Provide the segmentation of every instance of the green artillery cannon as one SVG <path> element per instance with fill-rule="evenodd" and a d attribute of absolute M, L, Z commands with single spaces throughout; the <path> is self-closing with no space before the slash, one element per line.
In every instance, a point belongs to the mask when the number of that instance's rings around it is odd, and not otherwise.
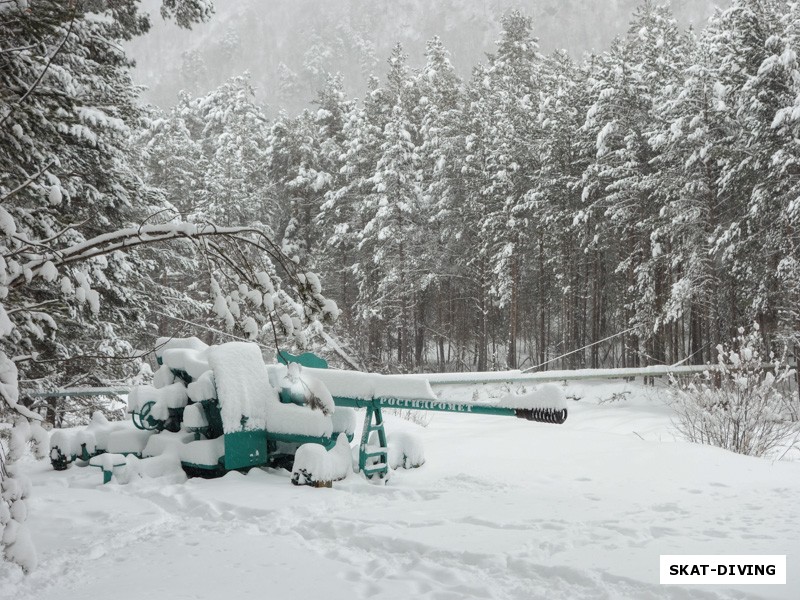
<path fill-rule="evenodd" d="M 512 416 L 538 422 L 560 424 L 567 419 L 567 409 L 563 402 L 563 392 L 549 387 L 550 397 L 535 398 L 533 402 L 515 407 L 471 402 L 454 402 L 431 399 L 432 393 L 425 378 L 420 376 L 389 376 L 379 376 L 387 385 L 381 385 L 379 390 L 373 389 L 370 394 L 362 394 L 358 397 L 353 397 L 353 388 L 357 387 L 358 373 L 327 371 L 327 363 L 315 355 L 309 353 L 297 357 L 282 351 L 278 359 L 285 364 L 297 363 L 304 366 L 303 372 L 321 380 L 332 393 L 332 399 L 336 407 L 365 409 L 364 423 L 359 448 L 359 469 L 367 477 L 385 477 L 388 471 L 388 451 L 382 409 L 413 410 L 464 413 L 483 415 Z M 420 397 L 399 397 L 391 394 L 391 388 L 395 381 L 409 387 L 412 395 L 416 391 Z M 291 391 L 284 389 L 282 393 L 283 401 L 290 401 Z M 378 445 L 368 443 L 373 432 L 377 437 Z"/>
<path fill-rule="evenodd" d="M 445 402 L 434 400 L 426 400 L 390 397 L 379 397 L 371 399 L 362 399 L 339 396 L 333 396 L 336 406 L 366 409 L 363 431 L 359 451 L 359 469 L 369 478 L 375 475 L 383 478 L 387 472 L 387 445 L 382 412 L 382 408 L 411 410 L 466 413 L 482 415 L 513 416 L 531 421 L 560 424 L 567 419 L 567 409 L 558 407 L 514 408 L 469 402 Z M 369 440 L 371 432 L 377 432 L 379 442 L 378 449 L 370 449 Z M 370 459 L 378 459 L 377 466 L 370 466 Z"/>
<path fill-rule="evenodd" d="M 354 438 L 356 409 L 365 409 L 364 422 L 358 453 L 358 469 L 368 478 L 387 478 L 389 467 L 389 450 L 382 412 L 383 408 L 508 416 L 546 423 L 563 424 L 567 416 L 563 391 L 553 384 L 527 396 L 513 396 L 497 404 L 439 401 L 423 376 L 383 375 L 328 369 L 326 361 L 312 354 L 294 356 L 280 351 L 278 364 L 265 366 L 257 345 L 237 342 L 209 347 L 192 337 L 186 340 L 164 340 L 158 358 L 160 366 L 152 386 L 141 386 L 129 394 L 129 409 L 135 429 L 149 438 L 143 442 L 139 434 L 136 448 L 127 449 L 117 442 L 115 452 L 143 457 L 157 456 L 169 451 L 177 452 L 184 470 L 190 475 L 217 476 L 226 472 L 260 466 L 291 467 L 300 448 L 310 443 L 331 451 Z M 58 467 L 63 469 L 70 456 L 57 448 Z"/>

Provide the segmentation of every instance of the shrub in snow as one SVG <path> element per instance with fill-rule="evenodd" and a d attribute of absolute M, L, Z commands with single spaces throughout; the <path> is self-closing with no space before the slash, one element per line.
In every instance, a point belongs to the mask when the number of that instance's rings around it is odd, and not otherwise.
<path fill-rule="evenodd" d="M 417 434 L 410 432 L 393 432 L 387 435 L 387 454 L 388 466 L 392 469 L 402 468 L 408 469 L 420 467 L 425 463 L 424 448 L 422 438 Z M 369 451 L 376 451 L 380 449 L 379 440 L 377 432 L 372 432 L 369 439 Z M 368 460 L 368 466 L 378 464 L 378 457 Z"/>
<path fill-rule="evenodd" d="M 422 427 L 427 427 L 432 422 L 434 413 L 431 411 L 404 409 L 385 409 L 385 413 L 393 415 L 413 423 Z"/>
<path fill-rule="evenodd" d="M 13 465 L 7 465 L 7 475 L 0 482 L 0 543 L 3 547 L 3 554 L 5 558 L 20 565 L 26 573 L 36 567 L 37 559 L 35 549 L 31 541 L 25 522 L 27 518 L 27 507 L 26 500 L 30 492 L 30 481 L 16 474 Z"/>
<path fill-rule="evenodd" d="M 12 541 L 6 541 L 4 535 L 3 544 L 5 544 L 4 553 L 6 558 L 22 567 L 23 571 L 27 573 L 35 568 L 37 563 L 37 555 L 27 527 L 21 525 L 16 525 L 17 521 L 12 520 L 9 524 L 15 524 L 16 526 L 16 531 Z"/>
<path fill-rule="evenodd" d="M 419 435 L 409 432 L 393 432 L 387 436 L 388 456 L 389 466 L 393 469 L 402 468 L 406 469 L 417 468 L 421 466 L 425 463 L 424 447 L 422 439 Z"/>
<path fill-rule="evenodd" d="M 797 392 L 791 391 L 790 384 L 795 372 L 782 360 L 769 355 L 773 368 L 764 368 L 765 355 L 757 325 L 753 324 L 753 331 L 746 334 L 742 327 L 732 344 L 727 346 L 719 345 L 717 369 L 687 383 L 673 382 L 673 403 L 676 413 L 676 428 L 689 441 L 716 446 L 742 454 L 756 456 L 767 455 L 781 447 L 796 445 L 800 434 Z"/>
<path fill-rule="evenodd" d="M 49 449 L 49 438 L 48 434 L 41 426 L 38 422 L 30 423 L 26 417 L 18 416 L 14 427 L 11 431 L 9 445 L 9 459 L 13 461 L 18 460 L 28 451 L 29 444 L 37 459 L 47 458 Z"/>
<path fill-rule="evenodd" d="M 302 445 L 296 452 L 291 481 L 296 485 L 312 485 L 316 487 L 330 487 L 332 482 L 344 479 L 352 469 L 352 451 L 345 434 L 340 434 L 333 449 L 328 452 L 322 445 L 311 443 Z"/>
<path fill-rule="evenodd" d="M 20 459 L 27 451 L 29 444 L 33 446 L 37 458 L 47 457 L 48 449 L 48 435 L 37 422 L 32 424 L 24 417 L 20 415 L 11 431 L 8 460 L 9 464 L 5 465 L 6 459 L 0 444 L 0 500 L 0 544 L 5 558 L 20 565 L 26 573 L 36 567 L 37 557 L 25 523 L 28 515 L 27 502 L 31 487 L 30 481 L 16 472 L 13 462 Z"/>

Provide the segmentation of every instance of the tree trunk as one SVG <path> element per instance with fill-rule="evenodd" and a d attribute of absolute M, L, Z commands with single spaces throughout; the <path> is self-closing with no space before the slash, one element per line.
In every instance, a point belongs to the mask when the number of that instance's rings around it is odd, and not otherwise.
<path fill-rule="evenodd" d="M 418 297 L 416 315 L 416 323 L 414 357 L 416 367 L 419 371 L 424 365 L 424 346 L 425 324 L 425 299 L 426 294 L 423 293 Z"/>
<path fill-rule="evenodd" d="M 487 272 L 486 259 L 482 257 L 480 268 L 478 292 L 480 296 L 479 303 L 479 332 L 477 353 L 478 357 L 477 366 L 477 371 L 483 371 L 487 370 L 488 356 L 487 356 L 489 337 L 489 308 Z"/>
<path fill-rule="evenodd" d="M 539 335 L 538 342 L 538 364 L 542 365 L 546 360 L 547 331 L 546 328 L 546 312 L 547 300 L 544 288 L 544 256 L 543 241 L 540 236 L 538 247 L 538 288 L 537 292 L 539 307 L 538 321 L 539 321 L 538 331 Z"/>
<path fill-rule="evenodd" d="M 691 364 L 703 364 L 704 362 L 701 350 L 703 345 L 702 340 L 702 321 L 699 312 L 699 308 L 696 303 L 692 303 L 690 310 L 690 328 L 689 351 L 690 360 Z"/>
<path fill-rule="evenodd" d="M 515 249 L 515 253 L 511 260 L 511 298 L 509 310 L 509 332 L 507 362 L 508 368 L 512 369 L 516 369 L 518 364 L 517 353 L 518 322 L 519 286 L 519 267 Z"/>

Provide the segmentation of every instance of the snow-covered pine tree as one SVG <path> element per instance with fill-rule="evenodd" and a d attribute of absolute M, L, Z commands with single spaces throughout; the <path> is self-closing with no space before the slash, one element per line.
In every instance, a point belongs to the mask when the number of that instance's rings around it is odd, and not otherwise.
<path fill-rule="evenodd" d="M 473 75 L 467 86 L 463 118 L 463 151 L 459 157 L 462 195 L 457 187 L 449 194 L 450 202 L 444 207 L 451 210 L 447 214 L 454 240 L 463 242 L 463 253 L 458 254 L 460 264 L 472 282 L 467 296 L 473 301 L 469 317 L 465 320 L 476 333 L 474 362 L 478 370 L 487 370 L 489 365 L 489 346 L 492 335 L 490 329 L 493 302 L 491 296 L 492 273 L 490 263 L 492 255 L 493 241 L 491 234 L 483 225 L 483 220 L 492 209 L 493 203 L 482 192 L 490 183 L 487 176 L 488 170 L 489 138 L 492 133 L 491 105 L 487 97 L 490 93 L 489 80 L 486 65 L 478 65 L 473 71 Z"/>
<path fill-rule="evenodd" d="M 737 286 L 747 297 L 749 305 L 743 307 L 746 315 L 759 323 L 768 347 L 777 341 L 796 345 L 798 341 L 798 250 L 800 246 L 797 173 L 800 156 L 796 143 L 798 130 L 795 109 L 800 88 L 800 66 L 797 59 L 798 43 L 797 6 L 779 1 L 736 0 L 731 7 L 715 16 L 709 28 L 712 58 L 717 64 L 719 81 L 727 87 L 727 102 L 734 111 L 740 131 L 733 144 L 733 154 L 721 175 L 722 189 L 735 201 L 739 218 L 730 224 L 717 243 L 737 276 Z"/>
<path fill-rule="evenodd" d="M 516 368 L 518 363 L 517 341 L 519 336 L 520 308 L 520 285 L 523 277 L 521 251 L 527 244 L 527 217 L 525 213 L 523 198 L 533 185 L 539 165 L 535 146 L 540 137 L 537 124 L 539 74 L 542 58 L 538 51 L 538 44 L 532 33 L 532 20 L 518 11 L 511 11 L 502 18 L 502 29 L 495 53 L 489 56 L 484 85 L 487 93 L 488 123 L 488 136 L 486 140 L 486 174 L 488 181 L 481 191 L 485 199 L 487 209 L 481 222 L 481 229 L 491 246 L 488 252 L 493 273 L 492 292 L 501 307 L 507 310 L 507 341 L 505 363 L 511 368 Z"/>
<path fill-rule="evenodd" d="M 209 167 L 203 151 L 201 134 L 202 129 L 194 102 L 187 93 L 181 93 L 175 106 L 166 112 L 151 108 L 145 120 L 145 125 L 136 139 L 137 156 L 146 181 L 163 192 L 169 203 L 184 219 L 192 220 L 201 214 L 203 207 L 207 204 L 205 184 L 205 175 Z"/>
<path fill-rule="evenodd" d="M 360 233 L 368 219 L 362 210 L 363 198 L 373 190 L 370 179 L 374 173 L 383 140 L 383 133 L 389 109 L 387 93 L 377 78 L 372 78 L 361 106 L 355 106 L 349 111 L 342 130 L 343 136 L 339 187 L 328 192 L 319 217 L 327 233 L 327 248 L 336 248 L 341 245 L 357 247 Z M 349 306 L 354 324 L 361 331 L 359 352 L 368 364 L 381 364 L 384 339 L 384 331 L 377 316 L 363 300 L 370 295 L 363 291 L 373 284 L 370 265 L 371 257 L 365 257 L 361 251 L 355 251 L 351 264 L 345 265 L 354 281 L 354 288 Z M 348 273 L 343 271 L 342 278 L 348 277 Z"/>
<path fill-rule="evenodd" d="M 322 216 L 326 196 L 343 185 L 341 170 L 344 139 L 343 128 L 352 103 L 345 100 L 341 76 L 328 76 L 325 87 L 319 91 L 315 103 L 319 108 L 314 112 L 307 110 L 293 119 L 283 113 L 270 130 L 268 149 L 270 177 L 287 203 L 282 212 L 283 243 L 288 253 L 294 255 L 314 266 L 314 261 L 324 258 L 325 254 L 320 247 L 329 233 L 325 228 L 325 221 Z M 340 260 L 331 265 L 340 286 L 348 287 L 338 271 L 345 266 Z M 334 224 L 339 222 L 338 218 L 333 220 Z"/>
<path fill-rule="evenodd" d="M 684 45 L 688 60 L 674 85 L 662 88 L 655 105 L 655 112 L 664 118 L 654 121 L 649 133 L 651 145 L 658 154 L 655 160 L 657 187 L 663 203 L 658 218 L 654 221 L 651 235 L 669 261 L 668 279 L 669 294 L 660 318 L 667 332 L 665 353 L 668 362 L 675 363 L 683 358 L 685 345 L 691 362 L 701 364 L 712 359 L 713 349 L 731 334 L 738 318 L 735 298 L 738 294 L 736 277 L 721 263 L 714 242 L 734 214 L 718 210 L 721 205 L 734 202 L 721 191 L 720 178 L 723 165 L 731 158 L 732 144 L 738 130 L 732 108 L 726 104 L 727 89 L 719 77 L 707 33 L 703 33 L 698 40 L 685 35 Z"/>
<path fill-rule="evenodd" d="M 339 310 L 321 294 L 318 276 L 303 272 L 279 250 L 266 230 L 251 225 L 230 227 L 148 219 L 152 216 L 151 195 L 131 165 L 129 138 L 141 115 L 127 71 L 129 64 L 118 42 L 147 30 L 147 20 L 138 14 L 135 0 L 114 3 L 98 15 L 95 4 L 42 1 L 2 3 L 0 37 L 12 52 L 0 52 L 0 310 L 0 393 L 5 409 L 18 413 L 22 419 L 12 433 L 12 459 L 42 430 L 27 423 L 42 417 L 29 409 L 19 390 L 19 372 L 49 364 L 47 374 L 55 373 L 55 365 L 82 351 L 81 340 L 97 345 L 101 356 L 130 350 L 110 327 L 144 325 L 150 287 L 147 259 L 133 250 L 181 238 L 197 244 L 211 279 L 215 313 L 230 327 L 239 326 L 249 337 L 256 337 L 277 318 L 285 335 L 302 336 L 302 321 L 334 318 Z M 4 557 L 30 571 L 37 561 L 24 524 L 29 486 L 0 455 L 0 524 Z M 204 0 L 165 0 L 163 9 L 185 24 L 206 10 Z"/>
<path fill-rule="evenodd" d="M 308 109 L 296 117 L 291 118 L 283 111 L 270 129 L 267 147 L 268 172 L 271 180 L 276 189 L 276 197 L 283 199 L 277 226 L 281 234 L 281 240 L 284 251 L 301 259 L 306 259 L 312 255 L 312 246 L 316 238 L 313 221 L 314 205 L 319 203 L 318 198 L 313 189 L 316 179 L 312 171 L 315 160 L 314 134 L 313 117 Z"/>
<path fill-rule="evenodd" d="M 647 131 L 655 118 L 654 104 L 661 89 L 674 82 L 682 58 L 681 37 L 668 8 L 655 6 L 648 0 L 636 10 L 626 38 L 615 40 L 611 48 L 595 65 L 592 73 L 594 102 L 587 115 L 586 129 L 596 140 L 596 157 L 584 174 L 585 195 L 592 198 L 589 209 L 604 216 L 618 243 L 618 256 L 613 267 L 624 288 L 621 323 L 624 327 L 637 326 L 637 331 L 625 340 L 625 365 L 639 365 L 641 360 L 662 362 L 660 332 L 656 327 L 656 322 L 666 297 L 662 284 L 665 279 L 665 257 L 661 246 L 650 234 L 661 207 L 652 164 L 657 155 L 648 141 Z"/>
<path fill-rule="evenodd" d="M 170 219 L 177 215 L 187 222 L 204 222 L 211 218 L 203 212 L 208 203 L 206 181 L 208 162 L 202 147 L 202 125 L 197 114 L 196 104 L 186 93 L 182 93 L 174 107 L 166 114 L 151 108 L 144 128 L 137 137 L 135 145 L 137 165 L 145 180 L 155 188 L 153 201 L 163 206 L 161 213 L 154 217 Z M 194 244 L 185 241 L 173 243 L 168 253 L 154 249 L 143 250 L 155 266 L 152 286 L 160 297 L 170 299 L 160 306 L 159 314 L 153 316 L 151 322 L 157 325 L 159 337 L 168 336 L 194 335 L 192 323 L 212 325 L 210 289 L 203 277 L 197 277 L 206 270 L 197 248 Z"/>
<path fill-rule="evenodd" d="M 12 436 L 21 437 L 11 450 L 17 454 L 35 429 L 26 420 L 38 416 L 20 403 L 19 374 L 44 383 L 71 370 L 87 369 L 87 365 L 55 369 L 65 358 L 95 347 L 100 355 L 109 355 L 130 350 L 114 327 L 138 317 L 142 308 L 132 276 L 144 264 L 115 251 L 83 255 L 85 260 L 74 260 L 88 238 L 142 215 L 141 183 L 126 159 L 127 139 L 141 112 L 135 103 L 136 91 L 127 74 L 129 63 L 118 43 L 148 30 L 149 22 L 134 0 L 124 0 L 108 6 L 51 0 L 11 1 L 0 4 L 0 35 L 6 51 L 0 53 L 0 275 L 0 394 L 5 408 L 19 413 L 22 419 Z M 4 557 L 30 571 L 37 560 L 25 527 L 25 499 L 30 489 L 0 455 L 0 525 Z M 163 10 L 185 26 L 209 14 L 206 0 L 165 0 Z M 112 313 L 105 322 L 98 318 L 101 296 Z M 52 253 L 58 246 L 77 249 L 76 253 Z"/>
<path fill-rule="evenodd" d="M 449 54 L 439 38 L 435 37 L 426 44 L 426 63 L 417 75 L 416 82 L 419 98 L 415 119 L 419 124 L 421 144 L 418 150 L 420 161 L 420 182 L 428 218 L 426 238 L 426 268 L 430 278 L 425 295 L 418 303 L 415 342 L 415 364 L 422 366 L 426 332 L 431 331 L 435 338 L 437 365 L 444 371 L 449 354 L 445 349 L 445 342 L 451 343 L 456 337 L 456 330 L 463 324 L 454 315 L 455 298 L 461 297 L 462 279 L 466 274 L 464 257 L 469 251 L 462 236 L 463 223 L 455 216 L 464 197 L 461 182 L 461 174 L 464 134 L 462 126 L 464 96 L 462 83 L 450 61 Z"/>
<path fill-rule="evenodd" d="M 37 240 L 78 243 L 116 227 L 145 219 L 157 203 L 132 164 L 130 138 L 144 116 L 136 101 L 138 91 L 128 77 L 129 62 L 117 42 L 142 32 L 148 24 L 136 15 L 136 3 L 118 3 L 108 10 L 108 18 L 98 19 L 83 5 L 39 1 L 17 14 L 12 6 L 5 14 L 15 17 L 3 21 L 3 38 L 23 50 L 3 55 L 3 107 L 0 131 L 0 159 L 5 177 L 0 185 L 3 210 L 9 216 L 3 266 L 15 275 L 30 255 L 35 253 Z M 18 289 L 5 304 L 17 327 L 6 342 L 13 345 L 22 376 L 41 388 L 91 382 L 85 378 L 101 363 L 108 378 L 135 375 L 135 365 L 110 359 L 126 357 L 150 334 L 148 308 L 158 296 L 155 287 L 144 283 L 153 257 L 114 253 L 78 264 L 69 263 Z M 56 299 L 49 294 L 56 283 L 63 293 Z M 122 338 L 123 328 L 136 333 Z"/>
<path fill-rule="evenodd" d="M 388 111 L 373 173 L 366 181 L 369 187 L 358 209 L 365 224 L 360 234 L 358 248 L 363 258 L 361 286 L 359 300 L 363 310 L 369 306 L 374 313 L 377 305 L 382 307 L 379 316 L 389 331 L 389 342 L 395 347 L 397 364 L 409 370 L 413 364 L 412 350 L 414 309 L 418 293 L 425 287 L 424 269 L 419 268 L 420 253 L 419 238 L 422 231 L 419 225 L 425 220 L 419 175 L 420 165 L 418 152 L 419 128 L 414 122 L 412 112 L 417 103 L 412 76 L 405 62 L 406 56 L 398 44 L 390 57 L 385 94 Z"/>
<path fill-rule="evenodd" d="M 194 101 L 195 119 L 203 125 L 200 142 L 207 168 L 203 186 L 205 193 L 204 202 L 197 210 L 206 219 L 223 224 L 262 224 L 268 227 L 274 227 L 273 218 L 276 212 L 271 196 L 268 192 L 270 186 L 264 166 L 266 155 L 266 118 L 255 100 L 254 90 L 250 84 L 249 75 L 245 73 L 229 80 L 205 96 Z"/>
<path fill-rule="evenodd" d="M 563 52 L 557 52 L 543 60 L 540 78 L 540 99 L 537 118 L 541 133 L 537 147 L 538 174 L 525 198 L 524 208 L 529 217 L 531 243 L 526 247 L 529 281 L 523 295 L 529 299 L 523 308 L 529 316 L 536 345 L 532 358 L 538 364 L 545 363 L 549 341 L 552 337 L 563 341 L 567 348 L 581 347 L 606 335 L 603 316 L 605 299 L 614 293 L 609 284 L 600 274 L 605 266 L 604 247 L 610 240 L 602 240 L 593 230 L 600 220 L 584 207 L 581 180 L 583 172 L 594 155 L 594 147 L 580 131 L 589 105 L 588 70 L 580 68 Z M 570 354 L 568 364 L 577 368 L 587 366 L 583 353 Z M 591 356 L 591 366 L 600 367 L 596 345 Z M 555 331 L 551 332 L 551 321 L 560 312 Z"/>
<path fill-rule="evenodd" d="M 346 189 L 348 182 L 344 157 L 347 151 L 347 137 L 345 129 L 355 110 L 356 102 L 346 99 L 342 77 L 338 75 L 328 77 L 325 87 L 319 92 L 315 104 L 319 107 L 314 117 L 315 163 L 314 168 L 315 176 L 311 187 L 315 195 L 314 212 L 308 216 L 313 217 L 313 226 L 319 245 L 318 257 L 320 270 L 327 274 L 328 288 L 341 302 L 343 307 L 350 307 L 355 297 L 355 290 L 351 280 L 350 266 L 355 258 L 356 232 L 351 229 L 352 220 L 351 205 L 348 201 L 338 202 L 338 191 Z"/>

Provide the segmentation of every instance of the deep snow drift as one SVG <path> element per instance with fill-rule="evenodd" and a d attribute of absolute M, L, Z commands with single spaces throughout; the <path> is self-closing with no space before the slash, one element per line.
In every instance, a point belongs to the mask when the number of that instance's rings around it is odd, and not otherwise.
<path fill-rule="evenodd" d="M 26 578 L 8 564 L 0 565 L 0 598 L 51 600 L 188 598 L 259 597 L 350 599 L 359 598 L 504 598 L 562 600 L 588 599 L 800 598 L 800 462 L 772 462 L 673 440 L 669 412 L 651 388 L 621 383 L 585 384 L 568 387 L 570 417 L 564 425 L 554 426 L 501 417 L 436 413 L 426 429 L 387 414 L 387 433 L 413 430 L 424 440 L 426 464 L 419 469 L 393 471 L 388 485 L 375 485 L 352 473 L 329 490 L 291 486 L 288 472 L 253 470 L 247 475 L 232 473 L 219 480 L 185 480 L 179 475 L 102 486 L 99 469 L 74 465 L 67 472 L 53 472 L 48 462 L 24 462 L 34 484 L 28 524 L 40 554 L 40 568 Z M 658 585 L 659 554 L 787 554 L 788 577 L 786 586 L 679 587 Z M 508 393 L 483 387 L 474 393 L 476 401 Z M 443 398 L 469 397 L 470 391 L 446 389 Z M 623 390 L 630 392 L 622 401 L 597 402 Z"/>

